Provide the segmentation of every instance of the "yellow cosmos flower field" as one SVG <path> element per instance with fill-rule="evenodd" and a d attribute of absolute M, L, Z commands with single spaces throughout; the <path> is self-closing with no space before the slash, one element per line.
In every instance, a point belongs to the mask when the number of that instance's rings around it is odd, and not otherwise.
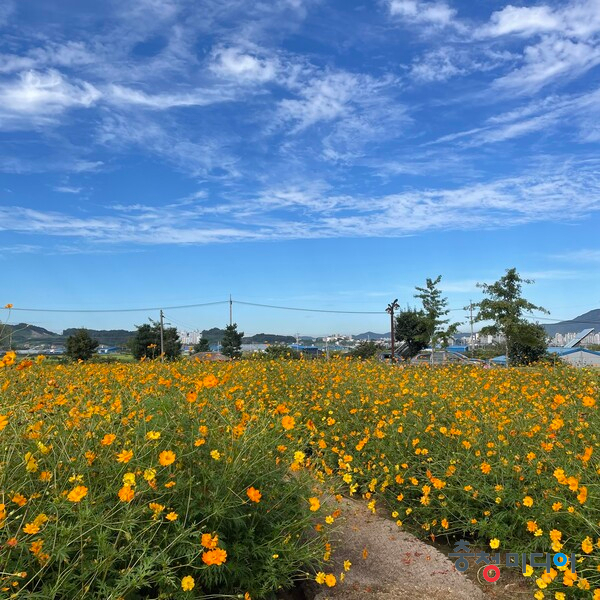
<path fill-rule="evenodd" d="M 0 371 L 0 596 L 7 597 L 19 592 L 30 597 L 103 598 L 200 597 L 219 593 L 261 599 L 298 577 L 310 577 L 329 587 L 344 579 L 344 573 L 334 573 L 328 564 L 332 549 L 328 539 L 340 516 L 321 495 L 333 492 L 364 499 L 370 508 L 427 537 L 448 542 L 464 537 L 499 551 L 576 554 L 576 575 L 565 569 L 529 571 L 534 598 L 600 598 L 600 420 L 598 413 L 600 378 L 599 371 L 543 366 L 525 369 L 435 368 L 397 368 L 378 363 L 347 361 L 239 361 L 228 363 L 49 364 L 29 361 L 24 368 L 12 356 Z"/>

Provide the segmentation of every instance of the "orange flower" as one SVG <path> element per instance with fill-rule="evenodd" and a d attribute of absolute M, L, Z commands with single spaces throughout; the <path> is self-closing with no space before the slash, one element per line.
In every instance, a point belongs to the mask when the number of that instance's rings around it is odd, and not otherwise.
<path fill-rule="evenodd" d="M 88 488 L 86 486 L 78 485 L 70 491 L 66 498 L 73 503 L 78 503 L 86 496 L 88 492 Z"/>
<path fill-rule="evenodd" d="M 205 564 L 210 565 L 214 565 L 218 566 L 226 562 L 227 554 L 225 550 L 218 548 L 213 550 L 209 550 L 203 553 L 202 560 Z"/>
<path fill-rule="evenodd" d="M 23 531 L 24 533 L 29 534 L 31 535 L 36 534 L 40 531 L 40 527 L 37 524 L 33 523 L 29 523 L 24 526 Z"/>
<path fill-rule="evenodd" d="M 121 488 L 118 493 L 119 499 L 123 502 L 128 503 L 132 501 L 135 495 L 135 492 L 129 484 L 124 484 Z"/>
<path fill-rule="evenodd" d="M 319 499 L 315 497 L 311 497 L 310 499 L 309 497 L 310 509 L 312 511 L 318 511 L 320 507 L 320 503 Z"/>
<path fill-rule="evenodd" d="M 133 451 L 129 450 L 122 450 L 121 452 L 117 454 L 117 461 L 121 463 L 126 463 L 130 461 L 133 457 Z"/>
<path fill-rule="evenodd" d="M 116 438 L 116 434 L 106 434 L 102 439 L 100 443 L 102 444 L 100 445 L 108 446 L 112 444 Z"/>
<path fill-rule="evenodd" d="M 159 458 L 159 463 L 163 466 L 167 466 L 172 464 L 176 459 L 176 454 L 173 452 L 169 450 L 160 453 Z"/>
<path fill-rule="evenodd" d="M 295 425 L 295 421 L 294 418 L 286 415 L 281 420 L 282 427 L 286 430 L 290 430 L 294 429 Z"/>
<path fill-rule="evenodd" d="M 9 421 L 8 420 L 8 415 L 4 415 L 0 414 L 0 431 L 2 431 L 7 425 Z"/>
<path fill-rule="evenodd" d="M 250 500 L 257 503 L 260 502 L 262 496 L 261 492 L 253 487 L 249 487 L 247 491 L 247 495 Z"/>
<path fill-rule="evenodd" d="M 12 501 L 20 507 L 21 507 L 25 505 L 27 501 L 26 497 L 18 493 L 12 497 Z"/>
<path fill-rule="evenodd" d="M 174 512 L 169 512 L 169 513 L 165 515 L 165 518 L 170 521 L 174 521 L 177 520 L 178 516 L 178 514 Z"/>
<path fill-rule="evenodd" d="M 201 545 L 205 548 L 211 550 L 216 548 L 218 544 L 218 535 L 213 536 L 208 533 L 203 533 L 201 539 Z"/>

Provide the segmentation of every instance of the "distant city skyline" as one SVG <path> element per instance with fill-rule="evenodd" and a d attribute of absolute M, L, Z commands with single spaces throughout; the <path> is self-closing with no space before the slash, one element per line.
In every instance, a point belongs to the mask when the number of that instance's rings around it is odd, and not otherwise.
<path fill-rule="evenodd" d="M 125 0 L 83 4 L 67 0 L 3 0 L 0 11 L 0 305 L 53 309 L 164 307 L 236 299 L 254 303 L 346 311 L 381 311 L 381 316 L 295 312 L 236 305 L 234 318 L 242 331 L 322 336 L 337 332 L 383 331 L 389 326 L 385 306 L 396 297 L 401 306 L 415 305 L 414 288 L 441 274 L 441 287 L 458 321 L 467 321 L 466 304 L 482 298 L 476 282 L 493 283 L 511 266 L 537 283 L 524 287 L 524 295 L 560 321 L 600 307 L 600 60 L 600 0 L 542 0 L 534 6 L 515 6 L 507 0 L 479 3 L 462 0 L 159 0 Z M 57 331 L 74 326 L 132 329 L 158 313 L 12 313 L 11 322 L 26 321 Z M 223 327 L 229 320 L 227 305 L 171 311 L 170 318 L 188 328 Z"/>

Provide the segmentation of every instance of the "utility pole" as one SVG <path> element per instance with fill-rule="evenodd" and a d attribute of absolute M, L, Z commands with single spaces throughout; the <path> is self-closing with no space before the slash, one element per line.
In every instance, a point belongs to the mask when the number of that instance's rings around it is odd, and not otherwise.
<path fill-rule="evenodd" d="M 164 314 L 162 308 L 160 311 L 160 344 L 161 362 L 164 362 Z"/>
<path fill-rule="evenodd" d="M 391 363 L 393 364 L 395 361 L 395 352 L 394 319 L 394 310 L 400 307 L 396 298 L 392 303 L 388 304 L 386 311 L 390 314 L 391 322 Z"/>
<path fill-rule="evenodd" d="M 229 304 L 229 325 L 232 326 L 233 324 L 233 318 L 232 301 L 232 297 L 230 293 Z"/>
<path fill-rule="evenodd" d="M 473 304 L 471 299 L 470 302 L 470 306 L 469 304 L 470 312 L 470 343 L 471 347 L 470 349 L 472 352 L 474 343 L 473 320 Z"/>

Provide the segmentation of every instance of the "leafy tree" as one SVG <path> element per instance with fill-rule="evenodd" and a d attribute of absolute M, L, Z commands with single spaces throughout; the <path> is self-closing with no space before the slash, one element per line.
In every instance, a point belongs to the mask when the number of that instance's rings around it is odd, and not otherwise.
<path fill-rule="evenodd" d="M 366 341 L 361 341 L 361 342 L 349 352 L 349 356 L 356 358 L 365 359 L 369 359 L 373 358 L 377 356 L 384 350 L 384 346 L 382 344 L 372 341 Z"/>
<path fill-rule="evenodd" d="M 407 358 L 412 358 L 422 350 L 427 347 L 429 336 L 428 322 L 424 311 L 409 308 L 399 312 L 396 317 L 395 328 L 394 327 L 396 341 L 403 342 L 406 346 L 404 353 Z"/>
<path fill-rule="evenodd" d="M 270 359 L 300 359 L 302 354 L 298 351 L 286 345 L 277 343 L 268 346 L 265 350 L 264 353 L 265 356 Z"/>
<path fill-rule="evenodd" d="M 517 324 L 513 329 L 509 345 L 509 350 L 512 365 L 528 365 L 538 361 L 546 357 L 547 353 L 547 334 L 544 328 L 539 324 L 527 322 Z"/>
<path fill-rule="evenodd" d="M 493 323 L 482 328 L 481 333 L 485 335 L 499 335 L 504 337 L 507 367 L 511 358 L 511 350 L 518 350 L 520 356 L 527 354 L 525 348 L 532 343 L 532 353 L 539 340 L 539 335 L 532 329 L 525 326 L 529 323 L 524 318 L 524 313 L 530 313 L 535 310 L 546 313 L 547 310 L 528 301 L 522 295 L 522 284 L 534 284 L 533 280 L 523 279 L 517 272 L 515 268 L 506 269 L 506 274 L 493 284 L 477 284 L 488 297 L 477 304 L 479 311 L 474 320 L 477 322 L 482 321 L 489 321 Z"/>
<path fill-rule="evenodd" d="M 449 312 L 447 306 L 448 302 L 447 298 L 442 297 L 442 293 L 438 286 L 441 280 L 441 275 L 434 280 L 427 278 L 425 287 L 415 287 L 419 293 L 414 296 L 421 299 L 423 307 L 428 339 L 426 341 L 430 343 L 432 350 L 440 345 L 444 348 L 448 346 L 452 338 L 455 334 L 460 323 L 450 323 L 450 319 L 444 318 Z"/>
<path fill-rule="evenodd" d="M 153 359 L 160 356 L 160 323 L 150 320 L 150 324 L 145 324 L 140 326 L 136 326 L 137 332 L 130 342 L 130 348 L 135 358 L 139 360 L 143 357 Z M 164 353 L 166 358 L 171 360 L 180 356 L 182 345 L 175 327 L 168 327 L 163 330 Z"/>
<path fill-rule="evenodd" d="M 99 345 L 99 342 L 91 337 L 86 329 L 81 328 L 67 338 L 66 345 L 66 356 L 74 360 L 88 360 L 94 355 Z"/>
<path fill-rule="evenodd" d="M 210 345 L 209 340 L 205 339 L 207 338 L 202 337 L 193 347 L 193 351 L 194 353 L 203 352 L 210 352 Z"/>
<path fill-rule="evenodd" d="M 242 354 L 241 349 L 242 339 L 245 333 L 237 331 L 237 325 L 236 323 L 226 326 L 224 335 L 221 344 L 221 353 L 231 358 L 239 358 Z"/>

